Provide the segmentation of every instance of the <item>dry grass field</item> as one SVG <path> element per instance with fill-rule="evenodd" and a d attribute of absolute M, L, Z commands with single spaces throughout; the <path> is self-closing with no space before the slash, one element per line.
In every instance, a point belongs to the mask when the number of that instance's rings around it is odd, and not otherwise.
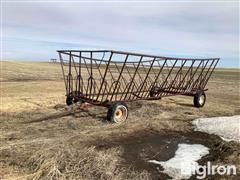
<path fill-rule="evenodd" d="M 201 160 L 200 164 L 210 160 L 214 164 L 234 164 L 240 170 L 240 145 L 235 142 L 226 142 L 217 136 L 194 131 L 190 121 L 200 117 L 208 117 L 234 115 L 240 115 L 240 71 L 236 69 L 217 69 L 208 83 L 207 100 L 206 105 L 202 108 L 198 109 L 193 106 L 192 97 L 178 96 L 164 98 L 158 101 L 140 101 L 128 103 L 130 111 L 128 122 L 120 125 L 112 124 L 106 121 L 106 109 L 102 107 L 90 107 L 85 111 L 65 113 L 68 109 L 65 104 L 65 89 L 59 64 L 40 62 L 22 62 L 16 61 L 8 62 L 2 61 L 0 79 L 1 83 L 0 152 L 0 179 L 120 179 L 167 179 L 167 175 L 160 172 L 156 166 L 147 162 L 150 159 L 154 158 L 162 161 L 171 158 L 176 150 L 178 143 L 200 143 L 210 148 L 210 153 Z M 240 173 L 236 176 L 227 176 L 228 179 L 240 179 Z M 212 176 L 208 179 L 219 179 L 219 176 Z"/>

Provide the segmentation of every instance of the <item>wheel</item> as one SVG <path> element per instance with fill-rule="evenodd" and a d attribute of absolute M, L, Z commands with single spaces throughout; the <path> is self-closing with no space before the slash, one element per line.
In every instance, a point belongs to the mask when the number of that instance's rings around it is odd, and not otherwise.
<path fill-rule="evenodd" d="M 73 103 L 77 103 L 79 100 L 75 98 L 73 98 Z"/>
<path fill-rule="evenodd" d="M 83 104 L 81 103 L 85 103 L 85 101 L 81 100 L 71 97 L 67 97 L 66 100 L 66 104 L 69 106 L 73 104 L 74 102 L 74 104 L 79 102 L 79 103 Z"/>
<path fill-rule="evenodd" d="M 158 93 L 159 88 L 155 86 L 156 87 L 152 87 L 149 93 L 150 97 L 156 97 L 156 96 Z"/>
<path fill-rule="evenodd" d="M 118 102 L 114 104 L 108 109 L 107 117 L 107 121 L 108 120 L 114 123 L 122 123 L 126 121 L 128 116 L 128 110 L 127 105 L 123 102 Z"/>
<path fill-rule="evenodd" d="M 195 107 L 199 107 L 197 108 L 203 107 L 206 101 L 206 96 L 204 91 L 198 91 L 194 96 L 193 102 Z"/>
<path fill-rule="evenodd" d="M 66 103 L 69 107 L 69 105 L 73 104 L 73 97 L 69 97 L 69 95 L 66 99 Z"/>
<path fill-rule="evenodd" d="M 79 98 L 79 97 L 82 93 L 78 91 L 73 91 L 72 94 L 73 97 L 72 100 L 73 103 L 79 103 L 77 102 L 81 103 L 85 103 L 86 102 L 80 99 Z"/>

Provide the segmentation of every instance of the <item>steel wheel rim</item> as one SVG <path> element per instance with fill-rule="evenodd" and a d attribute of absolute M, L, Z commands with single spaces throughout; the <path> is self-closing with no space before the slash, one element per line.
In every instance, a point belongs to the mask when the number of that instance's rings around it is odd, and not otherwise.
<path fill-rule="evenodd" d="M 203 95 L 202 94 L 199 98 L 199 104 L 202 105 L 203 105 L 205 100 L 205 96 Z"/>
<path fill-rule="evenodd" d="M 117 108 L 114 114 L 114 118 L 115 122 L 119 123 L 125 121 L 127 117 L 127 108 L 125 106 L 121 106 Z"/>

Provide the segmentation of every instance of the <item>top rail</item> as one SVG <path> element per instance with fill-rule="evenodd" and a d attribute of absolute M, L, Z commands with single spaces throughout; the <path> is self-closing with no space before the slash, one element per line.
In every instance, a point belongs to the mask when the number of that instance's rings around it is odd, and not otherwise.
<path fill-rule="evenodd" d="M 141 56 L 153 58 L 165 59 L 174 60 L 184 60 L 182 61 L 189 60 L 194 60 L 201 61 L 206 60 L 221 59 L 219 58 L 179 58 L 175 57 L 159 56 L 146 54 L 140 53 L 135 53 L 124 51 L 107 50 L 57 50 L 57 52 L 65 54 L 69 54 L 73 52 L 92 53 L 90 52 L 95 53 L 93 52 L 98 53 L 107 53 L 107 52 L 111 53 L 120 54 L 136 56 Z M 74 54 L 71 55 L 79 57 L 78 55 Z M 151 61 L 153 60 L 149 60 L 147 61 Z M 113 62 L 117 62 L 119 61 L 115 61 Z M 103 59 L 102 61 L 104 61 Z M 146 60 L 145 62 L 147 62 Z"/>

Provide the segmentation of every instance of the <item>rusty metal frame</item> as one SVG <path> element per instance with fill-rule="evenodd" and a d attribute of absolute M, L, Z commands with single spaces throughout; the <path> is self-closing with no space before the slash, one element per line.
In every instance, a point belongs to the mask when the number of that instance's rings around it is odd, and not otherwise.
<path fill-rule="evenodd" d="M 108 50 L 58 50 L 66 91 L 66 96 L 74 98 L 77 100 L 83 100 L 91 104 L 109 107 L 113 103 L 119 101 L 152 100 L 160 99 L 165 96 L 181 95 L 194 96 L 196 92 L 200 90 L 204 91 L 207 83 L 219 61 L 219 58 L 198 59 L 165 57 L 128 52 Z M 157 91 L 156 96 L 151 97 L 150 92 L 153 87 L 157 87 Z M 131 60 L 130 56 L 139 59 L 137 60 Z M 114 59 L 114 56 L 119 56 L 118 58 Z M 187 67 L 186 62 L 191 65 Z"/>

